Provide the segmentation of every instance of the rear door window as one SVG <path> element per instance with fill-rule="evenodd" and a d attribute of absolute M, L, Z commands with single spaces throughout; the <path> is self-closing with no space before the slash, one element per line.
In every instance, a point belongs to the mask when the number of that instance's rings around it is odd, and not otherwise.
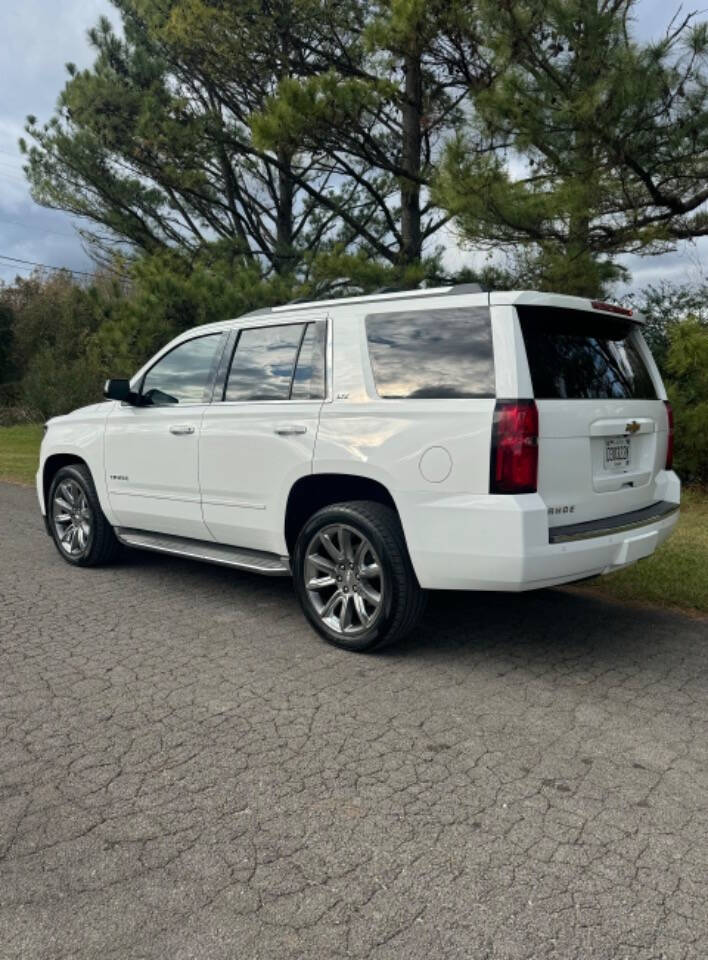
<path fill-rule="evenodd" d="M 297 399 L 322 399 L 324 395 L 324 346 L 326 323 L 324 321 L 244 329 L 239 333 L 226 385 L 224 400 L 252 402 Z"/>
<path fill-rule="evenodd" d="M 633 334 L 637 324 L 626 320 L 602 317 L 590 312 L 547 307 L 519 306 L 518 311 L 535 397 L 539 399 L 656 399 L 656 390 Z"/>
<path fill-rule="evenodd" d="M 495 393 L 494 366 L 490 312 L 488 307 L 472 307 L 405 311 L 370 315 L 366 317 L 366 329 L 370 359 L 378 396 L 389 399 L 453 399 L 493 397 Z"/>

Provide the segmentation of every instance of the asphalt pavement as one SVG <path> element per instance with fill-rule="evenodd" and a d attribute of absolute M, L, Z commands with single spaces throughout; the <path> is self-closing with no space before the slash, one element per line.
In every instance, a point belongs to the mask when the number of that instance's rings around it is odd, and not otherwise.
<path fill-rule="evenodd" d="M 0 957 L 4 960 L 61 960 L 368 958 L 499 960 L 704 960 L 708 955 L 708 621 L 616 604 L 578 593 L 551 590 L 529 595 L 436 594 L 416 635 L 383 653 L 367 656 L 343 653 L 319 641 L 298 610 L 290 583 L 136 551 L 118 565 L 98 570 L 75 570 L 61 560 L 41 523 L 32 490 L 0 484 Z"/>

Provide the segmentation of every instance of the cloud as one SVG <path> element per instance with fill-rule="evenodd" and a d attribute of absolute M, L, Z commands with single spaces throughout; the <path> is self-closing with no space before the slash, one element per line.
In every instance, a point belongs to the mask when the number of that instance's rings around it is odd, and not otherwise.
<path fill-rule="evenodd" d="M 21 259 L 90 271 L 92 265 L 74 225 L 74 218 L 62 212 L 50 211 L 33 203 L 22 168 L 23 161 L 18 146 L 27 114 L 35 114 L 42 123 L 52 115 L 58 95 L 66 80 L 65 63 L 74 62 L 81 68 L 89 66 L 94 57 L 87 38 L 87 31 L 102 15 L 116 21 L 115 12 L 107 0 L 25 0 L 3 6 L 3 28 L 0 37 L 0 189 L 0 253 Z M 31 268 L 0 261 L 0 280 L 11 281 L 16 273 L 26 275 Z"/>

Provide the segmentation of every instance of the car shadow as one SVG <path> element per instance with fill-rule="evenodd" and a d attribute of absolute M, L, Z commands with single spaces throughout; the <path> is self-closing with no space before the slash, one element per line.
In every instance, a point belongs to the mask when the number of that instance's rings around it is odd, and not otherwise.
<path fill-rule="evenodd" d="M 695 659 L 698 671 L 708 666 L 708 620 L 696 620 L 677 613 L 612 601 L 577 588 L 556 588 L 521 593 L 430 591 L 425 616 L 410 635 L 375 652 L 374 656 L 389 661 L 414 658 L 438 662 L 470 663 L 498 660 L 502 671 L 524 662 L 557 669 L 570 669 L 573 663 L 592 662 L 597 667 L 635 670 L 638 662 L 665 672 L 681 658 Z M 235 604 L 259 603 L 265 595 L 295 617 L 300 616 L 290 579 L 267 577 L 153 552 L 126 550 L 125 563 L 146 573 L 151 569 L 160 579 L 164 576 L 188 581 L 191 596 L 231 595 Z"/>
<path fill-rule="evenodd" d="M 666 675 L 680 665 L 684 674 L 689 663 L 691 672 L 708 674 L 708 620 L 699 620 L 674 612 L 607 599 L 575 587 L 546 589 L 521 593 L 431 592 L 425 615 L 418 628 L 405 639 L 382 650 L 381 656 L 421 657 L 430 660 L 474 664 L 479 662 L 496 663 L 500 674 L 520 667 L 561 672 L 576 671 L 577 675 L 613 670 L 635 673 L 640 666 L 644 675 Z"/>

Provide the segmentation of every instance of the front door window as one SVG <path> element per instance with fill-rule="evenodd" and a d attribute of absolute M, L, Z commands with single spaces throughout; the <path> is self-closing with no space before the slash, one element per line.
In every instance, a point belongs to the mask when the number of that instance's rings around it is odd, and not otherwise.
<path fill-rule="evenodd" d="M 216 352 L 222 336 L 218 333 L 200 337 L 181 343 L 155 363 L 144 377 L 141 393 L 144 402 L 150 405 L 191 404 L 208 402 L 210 398 L 210 390 Z"/>

